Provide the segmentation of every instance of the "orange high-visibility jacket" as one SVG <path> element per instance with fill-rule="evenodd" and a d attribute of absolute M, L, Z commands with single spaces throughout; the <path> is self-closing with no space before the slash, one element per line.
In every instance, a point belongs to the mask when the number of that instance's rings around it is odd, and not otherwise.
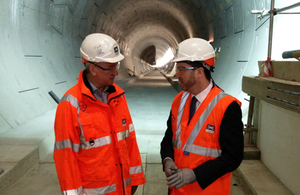
<path fill-rule="evenodd" d="M 83 79 L 83 71 L 81 71 L 76 85 L 67 91 L 63 97 L 57 108 L 55 122 L 55 138 L 54 159 L 61 188 L 63 194 L 80 195 L 85 193 L 86 195 L 103 194 L 119 195 L 121 194 L 130 195 L 132 186 L 140 185 L 145 183 L 145 179 L 135 133 L 124 92 L 121 88 L 114 84 L 116 91 L 108 95 L 108 105 L 96 99 L 85 85 Z"/>
<path fill-rule="evenodd" d="M 214 86 L 196 111 L 188 126 L 187 125 L 189 117 L 189 112 L 191 101 L 191 94 L 183 91 L 176 96 L 172 104 L 172 117 L 173 115 L 172 124 L 173 138 L 172 140 L 174 152 L 174 160 L 179 169 L 186 168 L 194 169 L 207 161 L 216 159 L 217 157 L 221 155 L 221 150 L 219 140 L 219 129 L 225 112 L 228 106 L 234 101 L 240 104 L 240 102 L 235 98 L 226 94 L 218 87 Z M 198 195 L 230 195 L 230 189 L 231 173 L 227 173 L 215 181 L 204 190 L 199 186 L 198 182 L 186 185 L 180 189 L 172 188 L 171 195 L 191 195 L 189 194 Z"/>

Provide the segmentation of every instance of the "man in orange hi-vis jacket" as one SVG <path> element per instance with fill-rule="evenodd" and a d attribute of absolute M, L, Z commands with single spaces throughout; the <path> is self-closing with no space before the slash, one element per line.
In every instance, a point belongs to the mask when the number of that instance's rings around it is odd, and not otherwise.
<path fill-rule="evenodd" d="M 146 183 L 142 167 L 142 163 L 138 147 L 134 128 L 123 90 L 114 83 L 114 79 L 118 74 L 119 63 L 124 57 L 120 52 L 117 42 L 111 37 L 107 35 L 99 33 L 89 34 L 83 41 L 80 50 L 83 62 L 87 68 L 79 73 L 78 83 L 67 91 L 62 98 L 57 108 L 55 120 L 55 137 L 54 160 L 61 189 L 64 195 L 94 195 L 99 194 L 122 195 L 133 195 L 139 185 Z"/>
<path fill-rule="evenodd" d="M 231 172 L 239 166 L 243 158 L 243 130 L 242 115 L 239 100 L 225 93 L 214 83 L 210 73 L 213 69 L 215 58 L 215 54 L 214 50 L 208 41 L 198 38 L 191 38 L 181 42 L 178 46 L 177 52 L 173 62 L 177 63 L 177 67 L 176 77 L 178 77 L 182 90 L 174 99 L 172 104 L 169 118 L 167 123 L 168 127 L 161 143 L 161 156 L 165 173 L 169 187 L 169 194 L 174 195 L 230 195 L 230 190 Z"/>

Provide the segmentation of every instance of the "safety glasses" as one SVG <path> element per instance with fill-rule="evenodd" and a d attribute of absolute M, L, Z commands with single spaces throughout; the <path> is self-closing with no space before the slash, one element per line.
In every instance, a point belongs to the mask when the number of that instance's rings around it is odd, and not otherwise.
<path fill-rule="evenodd" d="M 194 70 L 199 68 L 201 67 L 190 67 L 180 66 L 176 66 L 176 70 L 179 71 L 192 70 Z"/>
<path fill-rule="evenodd" d="M 120 62 L 118 62 L 116 66 L 112 68 L 104 68 L 99 65 L 89 61 L 88 62 L 103 70 L 104 71 L 114 71 L 119 70 L 120 66 Z"/>

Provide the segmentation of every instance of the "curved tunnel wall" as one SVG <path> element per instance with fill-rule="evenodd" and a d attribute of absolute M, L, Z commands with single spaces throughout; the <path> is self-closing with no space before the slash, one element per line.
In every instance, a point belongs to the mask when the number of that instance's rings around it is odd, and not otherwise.
<path fill-rule="evenodd" d="M 0 133 L 11 129 L 53 108 L 55 104 L 47 92 L 53 90 L 60 98 L 69 87 L 76 83 L 79 70 L 84 68 L 80 61 L 79 47 L 84 37 L 93 32 L 103 32 L 109 34 L 119 41 L 122 52 L 126 57 L 122 64 L 122 68 L 117 79 L 121 80 L 129 75 L 139 75 L 152 70 L 146 63 L 141 66 L 140 53 L 150 45 L 155 45 L 160 54 L 170 46 L 174 52 L 177 43 L 189 37 L 201 37 L 208 40 L 213 40 L 212 45 L 216 48 L 222 48 L 215 66 L 214 80 L 228 93 L 238 97 L 243 103 L 243 113 L 246 117 L 248 103 L 243 99 L 248 97 L 241 91 L 241 81 L 243 75 L 258 75 L 257 61 L 266 59 L 268 40 L 268 16 L 259 21 L 256 15 L 251 14 L 251 10 L 255 9 L 260 10 L 270 8 L 270 0 L 242 1 L 238 0 L 224 1 L 141 1 L 108 1 L 84 0 L 80 1 L 58 0 L 39 1 L 35 0 L 11 1 L 6 0 L 0 2 L 1 45 L 0 49 L 1 71 L 1 94 Z M 281 59 L 281 53 L 285 50 L 297 49 L 297 35 L 298 29 L 285 21 L 294 19 L 297 16 L 279 15 L 275 17 L 272 59 Z M 275 6 L 280 7 L 287 6 L 297 1 L 290 2 L 276 1 Z M 291 36 L 295 40 L 289 40 Z"/>
<path fill-rule="evenodd" d="M 138 76 L 151 71 L 147 63 L 141 63 L 140 55 L 144 49 L 151 45 L 155 46 L 157 51 L 156 55 L 160 57 L 169 46 L 175 52 L 176 43 L 190 37 L 199 37 L 213 41 L 212 46 L 221 51 L 217 60 L 213 77 L 217 84 L 227 92 L 237 97 L 243 104 L 244 123 L 246 121 L 248 102 L 243 99 L 249 97 L 241 91 L 241 83 L 243 75 L 258 75 L 258 60 L 266 60 L 268 47 L 269 17 L 258 19 L 256 15 L 251 14 L 251 10 L 261 10 L 270 8 L 270 0 L 254 0 L 250 1 L 238 0 L 194 0 L 190 1 L 178 0 L 163 0 L 141 1 L 131 0 L 127 1 L 89 0 L 1 0 L 0 5 L 0 81 L 1 85 L 0 96 L 0 133 L 8 131 L 56 107 L 56 102 L 47 94 L 51 90 L 61 97 L 65 91 L 76 83 L 79 71 L 84 68 L 80 60 L 79 47 L 84 37 L 88 34 L 95 32 L 104 32 L 115 38 L 120 44 L 121 49 L 126 58 L 122 63 L 122 67 L 116 80 L 130 79 L 129 74 Z M 283 60 L 280 55 L 283 51 L 299 49 L 300 42 L 299 31 L 296 21 L 300 19 L 299 14 L 284 14 L 275 16 L 272 53 L 272 60 Z M 276 0 L 275 7 L 284 7 L 299 2 L 295 0 Z M 300 8 L 295 8 L 298 12 Z"/>

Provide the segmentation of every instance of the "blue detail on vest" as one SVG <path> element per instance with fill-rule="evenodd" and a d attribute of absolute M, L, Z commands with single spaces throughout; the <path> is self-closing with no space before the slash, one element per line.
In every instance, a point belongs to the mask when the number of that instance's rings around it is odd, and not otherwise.
<path fill-rule="evenodd" d="M 190 153 L 191 152 L 184 151 L 183 154 L 185 155 L 189 155 Z"/>

